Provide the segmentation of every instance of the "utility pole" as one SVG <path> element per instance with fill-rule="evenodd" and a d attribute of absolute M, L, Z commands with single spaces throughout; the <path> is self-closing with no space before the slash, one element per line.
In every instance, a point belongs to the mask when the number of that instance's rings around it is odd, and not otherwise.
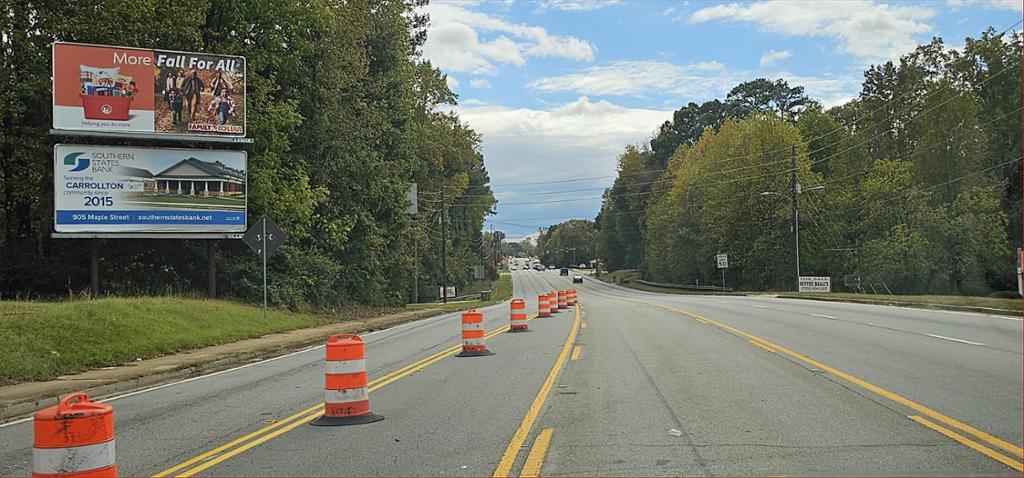
<path fill-rule="evenodd" d="M 796 273 L 796 291 L 799 291 L 800 270 L 799 233 L 798 196 L 800 193 L 800 186 L 797 180 L 797 162 L 796 145 L 791 146 L 791 171 L 790 180 L 792 204 L 792 233 Z"/>
<path fill-rule="evenodd" d="M 444 305 L 448 303 L 447 292 L 447 286 L 448 282 L 447 277 L 447 258 L 446 251 L 447 233 L 446 210 L 444 191 L 444 187 L 442 184 L 441 193 L 441 214 L 440 218 L 442 231 L 441 247 L 442 265 L 442 296 Z"/>

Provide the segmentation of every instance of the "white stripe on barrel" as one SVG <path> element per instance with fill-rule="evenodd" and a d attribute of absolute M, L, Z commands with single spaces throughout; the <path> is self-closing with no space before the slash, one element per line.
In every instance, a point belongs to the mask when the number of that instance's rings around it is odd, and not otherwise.
<path fill-rule="evenodd" d="M 82 472 L 101 469 L 115 465 L 115 439 L 104 442 L 95 444 L 72 447 L 56 448 L 33 448 L 33 472 L 39 474 L 57 474 Z"/>
<path fill-rule="evenodd" d="M 325 402 L 329 403 L 338 404 L 368 400 L 368 392 L 366 387 L 359 388 L 356 388 L 344 390 L 325 390 Z"/>

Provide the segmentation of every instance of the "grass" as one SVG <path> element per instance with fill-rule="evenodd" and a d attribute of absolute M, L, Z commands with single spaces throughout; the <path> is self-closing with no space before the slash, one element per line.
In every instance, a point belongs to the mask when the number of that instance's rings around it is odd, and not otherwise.
<path fill-rule="evenodd" d="M 396 308 L 347 307 L 325 313 L 297 313 L 281 310 L 269 310 L 267 320 L 263 319 L 261 308 L 228 301 L 174 297 L 108 298 L 51 302 L 23 301 L 0 301 L 0 382 L 0 386 L 29 381 L 41 381 L 100 367 L 119 365 L 140 358 L 144 359 L 291 330 L 351 320 L 361 320 L 407 310 L 451 311 L 485 307 L 509 299 L 512 290 L 511 275 L 505 274 L 489 284 L 493 293 L 490 301 L 469 301 L 446 304 L 419 304 Z"/>
<path fill-rule="evenodd" d="M 509 299 L 512 294 L 512 283 L 510 274 L 500 274 L 497 280 L 492 281 L 485 287 L 481 284 L 474 284 L 475 290 L 492 290 L 491 300 L 485 301 L 475 300 L 452 302 L 445 304 L 437 302 L 413 304 L 409 304 L 405 307 L 412 309 L 421 310 L 456 311 L 460 310 L 477 309 L 499 303 Z"/>
<path fill-rule="evenodd" d="M 230 342 L 277 332 L 316 325 L 325 319 L 310 315 L 271 310 L 265 322 L 260 308 L 224 301 L 169 298 L 109 298 L 61 302 L 0 302 L 0 343 L 6 344 L 0 350 L 0 385 L 23 381 L 51 379 L 61 375 L 98 367 L 115 365 L 141 358 L 147 358 L 200 347 Z"/>
<path fill-rule="evenodd" d="M 842 300 L 858 300 L 885 303 L 900 303 L 926 305 L 946 305 L 980 307 L 1018 311 L 1022 310 L 1022 299 L 1009 299 L 973 296 L 923 295 L 895 295 L 873 294 L 839 293 L 805 293 L 781 292 L 779 297 L 808 298 L 824 298 Z M 634 289 L 652 292 L 697 295 L 748 295 L 745 292 L 689 291 L 645 285 L 637 282 L 638 272 L 634 270 L 623 269 L 609 273 L 603 273 L 599 279 L 605 282 L 614 283 Z M 618 282 L 624 278 L 629 279 L 627 283 Z"/>
<path fill-rule="evenodd" d="M 845 299 L 866 300 L 884 302 L 894 302 L 927 305 L 948 305 L 980 307 L 1018 311 L 1022 309 L 1021 299 L 1007 299 L 986 297 L 968 296 L 922 295 L 898 295 L 839 293 L 806 293 L 797 293 L 779 294 L 785 297 L 816 297 L 836 299 Z"/>
<path fill-rule="evenodd" d="M 638 276 L 638 271 L 623 269 L 608 273 L 602 273 L 598 279 L 608 283 L 616 283 L 622 286 L 638 290 L 652 292 L 685 295 L 747 295 L 741 292 L 707 291 L 687 290 L 654 286 L 637 282 Z M 624 278 L 629 282 L 622 283 L 619 281 Z"/>
<path fill-rule="evenodd" d="M 140 358 L 149 358 L 296 329 L 352 320 L 361 320 L 402 311 L 402 308 L 346 307 L 323 313 L 297 313 L 272 309 L 264 322 L 261 308 L 227 301 L 167 297 L 111 298 L 54 302 L 0 301 L 0 366 L 0 386 L 27 381 L 41 381 L 100 367 L 119 365 Z"/>

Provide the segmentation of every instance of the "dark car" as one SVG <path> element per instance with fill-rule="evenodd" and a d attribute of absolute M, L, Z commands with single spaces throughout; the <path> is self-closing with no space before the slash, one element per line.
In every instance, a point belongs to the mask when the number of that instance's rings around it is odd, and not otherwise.
<path fill-rule="evenodd" d="M 561 276 L 568 276 L 569 274 L 569 269 L 567 268 L 561 268 L 560 273 Z"/>

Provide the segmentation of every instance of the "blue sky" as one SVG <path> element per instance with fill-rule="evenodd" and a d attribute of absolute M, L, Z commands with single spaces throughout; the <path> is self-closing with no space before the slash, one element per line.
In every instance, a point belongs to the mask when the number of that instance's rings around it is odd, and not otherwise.
<path fill-rule="evenodd" d="M 425 10 L 432 18 L 423 55 L 448 75 L 451 88 L 459 95 L 459 115 L 482 135 L 485 160 L 499 204 L 486 226 L 504 231 L 513 240 L 569 218 L 593 219 L 599 209 L 601 191 L 613 181 L 616 157 L 627 144 L 646 144 L 657 127 L 682 105 L 723 97 L 735 84 L 760 77 L 784 78 L 792 85 L 804 86 L 808 95 L 831 107 L 857 96 L 865 67 L 894 59 L 938 35 L 951 47 L 961 47 L 965 37 L 976 37 L 990 25 L 1001 31 L 1021 20 L 1021 0 L 971 0 L 891 2 L 869 0 L 720 2 L 715 1 L 593 0 L 489 1 L 433 2 Z M 549 181 L 579 180 L 570 182 L 542 184 Z"/>

